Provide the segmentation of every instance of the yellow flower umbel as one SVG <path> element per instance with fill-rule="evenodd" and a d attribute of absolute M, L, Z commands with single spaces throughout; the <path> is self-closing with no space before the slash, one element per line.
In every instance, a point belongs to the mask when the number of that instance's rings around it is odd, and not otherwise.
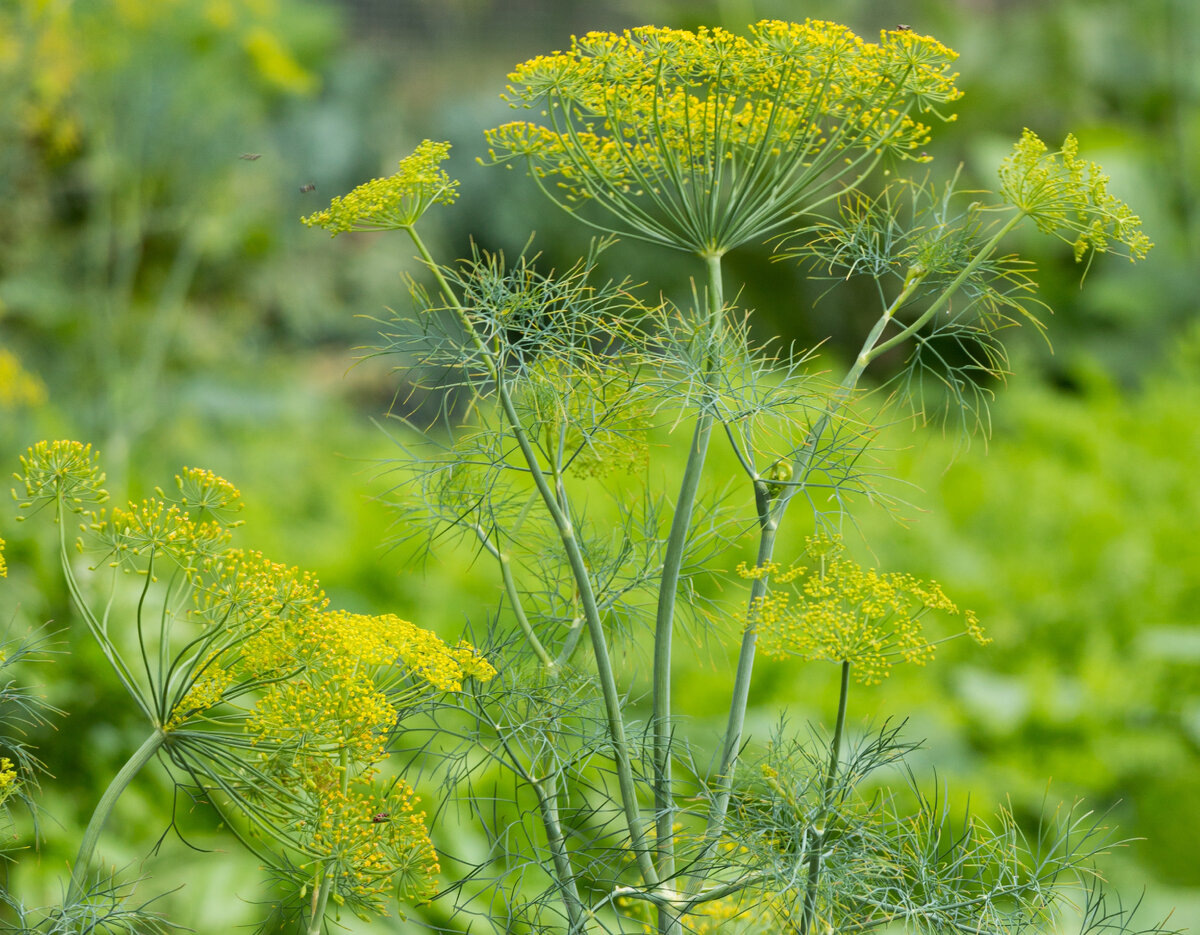
<path fill-rule="evenodd" d="M 590 202 L 601 206 L 613 217 L 589 220 L 596 226 L 703 255 L 716 255 L 775 231 L 818 201 L 817 188 L 838 179 L 862 177 L 884 152 L 921 160 L 930 128 L 917 117 L 959 97 L 949 66 L 957 55 L 934 40 L 906 30 L 882 32 L 879 44 L 866 42 L 841 25 L 818 21 L 799 23 L 766 20 L 750 28 L 748 39 L 717 28 L 694 32 L 646 26 L 622 34 L 594 32 L 574 40 L 570 51 L 531 59 L 512 72 L 506 98 L 513 107 L 540 109 L 544 123 L 512 122 L 487 132 L 491 160 L 498 163 L 524 157 L 537 180 L 556 179 L 563 204 L 573 210 Z"/>
<path fill-rule="evenodd" d="M 759 644 L 765 655 L 777 658 L 796 656 L 803 659 L 851 663 L 861 684 L 876 684 L 887 676 L 896 659 L 922 665 L 932 659 L 936 646 L 923 636 L 921 619 L 930 609 L 957 616 L 960 611 L 935 582 L 925 582 L 910 575 L 865 569 L 844 556 L 840 539 L 816 535 L 808 540 L 807 554 L 813 563 L 813 568 L 798 567 L 781 573 L 774 568 L 738 568 L 740 576 L 753 579 L 770 572 L 777 586 L 798 582 L 793 588 L 775 590 L 753 605 L 750 613 L 759 630 Z M 974 613 L 966 611 L 966 633 L 981 643 L 986 641 Z"/>
<path fill-rule="evenodd" d="M 20 457 L 22 472 L 13 476 L 24 486 L 25 499 L 18 498 L 19 509 L 31 509 L 53 503 L 59 511 L 82 512 L 92 505 L 104 502 L 108 495 L 102 488 L 106 475 L 99 468 L 98 453 L 92 451 L 91 446 L 67 439 L 52 442 L 42 441 L 27 450 L 26 454 Z"/>
<path fill-rule="evenodd" d="M 302 219 L 307 226 L 319 226 L 331 232 L 331 237 L 343 232 L 410 229 L 434 203 L 451 205 L 457 198 L 458 182 L 450 178 L 440 165 L 449 155 L 450 143 L 424 140 L 411 155 L 400 161 L 397 172 L 386 178 L 375 179 L 357 187 L 345 196 L 335 197 L 328 208 Z"/>
<path fill-rule="evenodd" d="M 0 808 L 19 790 L 19 777 L 17 769 L 10 758 L 3 756 L 0 760 Z"/>
<path fill-rule="evenodd" d="M 1078 143 L 1073 135 L 1068 135 L 1058 153 L 1049 153 L 1045 143 L 1027 128 L 1010 155 L 1004 160 L 999 171 L 1003 197 L 1036 223 L 1039 229 L 1072 244 L 1077 262 L 1090 250 L 1107 253 L 1112 240 L 1125 246 L 1131 261 L 1145 257 L 1153 245 L 1141 229 L 1141 221 L 1126 204 L 1107 192 L 1108 178 L 1097 164 L 1078 159 Z"/>
<path fill-rule="evenodd" d="M 468 677 L 487 682 L 496 671 L 471 645 L 453 645 L 395 615 L 369 616 L 333 611 L 315 576 L 228 545 L 242 499 L 234 485 L 206 470 L 185 468 L 175 479 L 175 491 L 90 515 L 78 547 L 131 576 L 109 576 L 118 590 L 99 615 L 88 606 L 73 563 L 64 561 L 64 571 L 81 613 L 130 695 L 152 724 L 152 735 L 139 752 L 143 766 L 159 748 L 236 828 L 256 837 L 255 853 L 277 855 L 277 869 L 320 895 L 311 910 L 318 928 L 329 901 L 362 912 L 382 910 L 384 894 L 399 892 L 416 897 L 431 894 L 438 863 L 410 788 L 397 778 L 384 781 L 380 773 L 390 737 L 413 706 L 440 691 L 460 691 Z M 98 455 L 74 441 L 36 444 L 22 459 L 26 508 L 51 501 L 78 513 L 100 498 Z M 131 639 L 139 643 L 141 662 L 131 666 L 121 655 Z M 109 808 L 120 790 L 104 796 Z M 0 763 L 0 797 L 6 768 Z"/>

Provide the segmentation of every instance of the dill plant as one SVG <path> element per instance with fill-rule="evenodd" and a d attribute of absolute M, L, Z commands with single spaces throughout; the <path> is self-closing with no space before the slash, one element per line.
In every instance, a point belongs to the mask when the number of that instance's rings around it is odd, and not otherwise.
<path fill-rule="evenodd" d="M 456 912 L 486 914 L 497 931 L 852 932 L 903 926 L 921 931 L 1134 930 L 1131 916 L 1102 892 L 1089 860 L 1104 844 L 1103 828 L 1082 812 L 1051 816 L 1030 833 L 1002 809 L 994 821 L 952 819 L 941 799 L 905 782 L 895 791 L 881 772 L 911 750 L 892 727 L 852 737 L 847 725 L 851 682 L 877 683 L 895 663 L 926 664 L 940 640 L 962 633 L 986 642 L 979 621 L 932 582 L 863 567 L 848 557 L 836 531 L 862 500 L 886 499 L 866 461 L 880 409 L 859 385 L 872 362 L 895 348 L 908 354 L 890 397 L 928 415 L 937 396 L 970 427 L 986 427 L 987 379 L 1005 374 L 1004 327 L 1036 319 L 1032 269 L 1003 245 L 1025 221 L 1071 244 L 1077 261 L 1113 251 L 1137 260 L 1151 247 L 1136 218 L 1070 136 L 1056 152 L 1027 130 L 1000 167 L 998 192 L 969 192 L 895 171 L 881 190 L 862 184 L 877 166 L 928 162 L 922 148 L 958 96 L 949 48 L 904 28 L 867 42 L 836 23 L 762 21 L 740 36 L 718 29 L 590 33 L 513 71 L 505 99 L 536 117 L 488 130 L 486 163 L 525 166 L 544 195 L 602 236 L 576 265 L 559 272 L 476 250 L 460 263 L 438 263 L 417 230 L 424 211 L 454 201 L 455 183 L 439 166 L 449 144 L 424 142 L 391 178 L 372 181 L 304 220 L 332 232 L 397 229 L 409 235 L 435 286 L 411 285 L 417 314 L 385 329 L 382 351 L 403 355 L 408 387 L 444 400 L 442 425 L 401 437 L 405 520 L 432 545 L 457 533 L 491 564 L 503 598 L 492 619 L 503 652 L 500 676 L 439 710 L 421 754 L 442 756 L 448 793 L 490 832 L 491 851 L 446 892 Z M 834 281 L 865 276 L 878 296 L 878 315 L 842 380 L 831 383 L 814 374 L 809 355 L 760 346 L 751 338 L 750 315 L 725 302 L 723 258 L 741 244 L 774 242 L 779 257 Z M 829 734 L 749 738 L 745 727 L 758 651 L 840 669 Z M 674 636 L 687 625 L 724 632 L 732 621 L 738 642 L 724 730 L 710 763 L 672 707 Z M 642 300 L 634 286 L 597 277 L 597 256 L 617 236 L 695 255 L 703 285 L 692 308 Z M 619 483 L 623 474 L 643 480 L 657 429 L 691 426 L 677 489 Z M 742 471 L 739 487 L 722 496 L 704 476 L 713 437 L 728 445 Z M 619 663 L 641 647 L 652 658 L 647 721 L 630 710 L 638 682 Z M 813 532 L 802 556 L 776 556 L 786 518 Z M 705 577 L 745 596 L 740 608 L 704 598 Z M 748 536 L 752 555 L 732 577 L 718 569 Z M 512 786 L 507 804 L 496 771 Z"/>
<path fill-rule="evenodd" d="M 22 455 L 15 493 L 21 510 L 52 520 L 58 530 L 62 572 L 73 603 L 133 706 L 145 717 L 146 737 L 106 787 L 84 830 L 60 906 L 31 910 L 13 893 L 3 892 L 22 932 L 153 931 L 178 927 L 131 900 L 132 883 L 96 867 L 96 850 L 118 798 L 150 763 L 159 762 L 181 793 L 205 804 L 280 883 L 280 910 L 296 919 L 294 930 L 317 935 L 344 909 L 364 918 L 385 912 L 394 900 L 417 901 L 435 892 L 438 860 L 411 785 L 387 766 L 389 740 L 407 716 L 437 693 L 461 691 L 465 681 L 491 679 L 495 669 L 467 643 L 453 645 L 395 615 L 362 615 L 333 610 L 314 575 L 231 545 L 242 496 L 230 482 L 202 469 L 184 468 L 168 491 L 122 506 L 109 505 L 98 453 L 77 441 L 40 442 Z M 0 758 L 0 806 L 17 796 L 33 805 L 39 764 L 23 744 L 5 737 L 6 756 Z M 26 721 L 45 718 L 23 691 L 7 685 L 0 694 L 3 714 L 21 713 Z M 0 667 L 36 650 L 36 644 L 0 656 Z"/>

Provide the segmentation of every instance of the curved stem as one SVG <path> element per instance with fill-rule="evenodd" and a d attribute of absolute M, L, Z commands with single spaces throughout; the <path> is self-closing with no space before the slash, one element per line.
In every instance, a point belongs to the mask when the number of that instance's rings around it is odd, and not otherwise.
<path fill-rule="evenodd" d="M 550 775 L 540 783 L 531 781 L 532 787 L 538 799 L 548 843 L 563 894 L 564 905 L 568 916 L 568 935 L 579 935 L 586 932 L 586 910 L 581 901 L 562 830 L 557 801 L 557 786 L 554 775 Z"/>
<path fill-rule="evenodd" d="M 872 346 L 864 353 L 860 354 L 859 360 L 863 366 L 894 346 L 898 345 L 914 334 L 948 303 L 960 286 L 982 263 L 995 249 L 1003 238 L 1025 218 L 1024 213 L 1016 212 L 984 246 L 945 289 L 941 295 L 913 322 L 897 334 L 883 342 Z M 893 303 L 893 308 L 898 307 Z"/>
<path fill-rule="evenodd" d="M 65 903 L 69 905 L 79 901 L 87 891 L 88 869 L 101 833 L 120 796 L 140 770 L 154 757 L 169 736 L 159 728 L 149 736 L 123 766 L 110 783 L 94 810 L 82 837 L 77 855 L 72 868 L 72 876 Z"/>
<path fill-rule="evenodd" d="M 494 355 L 476 331 L 463 307 L 415 229 L 410 226 L 405 228 L 437 281 L 447 301 L 470 336 L 496 388 L 498 399 L 539 494 L 554 523 L 570 565 L 593 647 L 597 676 L 601 686 L 609 733 L 612 744 L 621 802 L 638 868 L 647 886 L 657 886 L 658 879 L 641 821 L 629 744 L 621 711 L 621 701 L 591 578 L 569 514 L 560 504 L 557 494 L 548 480 L 509 393 Z"/>
<path fill-rule="evenodd" d="M 672 879 L 675 873 L 673 847 L 674 803 L 671 774 L 671 670 L 673 623 L 680 574 L 703 468 L 710 441 L 714 418 L 706 399 L 697 420 L 665 549 L 656 618 L 654 647 L 652 712 L 657 861 L 661 880 Z M 715 364 L 715 343 L 720 336 L 724 304 L 720 255 L 704 256 L 707 273 L 707 323 L 705 377 L 709 379 Z"/>
<path fill-rule="evenodd" d="M 490 535 L 477 522 L 471 526 L 482 546 L 499 563 L 503 585 L 518 624 L 528 643 L 545 668 L 552 671 L 556 670 L 558 666 L 535 633 L 526 613 L 511 568 L 510 556 L 500 550 L 499 546 L 491 541 Z"/>
<path fill-rule="evenodd" d="M 158 719 L 152 701 L 144 697 L 134 676 L 107 632 L 107 610 L 103 622 L 97 619 L 89 606 L 75 577 L 66 540 L 64 508 L 61 502 L 57 505 L 57 520 L 59 530 L 60 563 L 72 602 L 84 620 L 123 686 L 151 723 L 158 724 Z"/>

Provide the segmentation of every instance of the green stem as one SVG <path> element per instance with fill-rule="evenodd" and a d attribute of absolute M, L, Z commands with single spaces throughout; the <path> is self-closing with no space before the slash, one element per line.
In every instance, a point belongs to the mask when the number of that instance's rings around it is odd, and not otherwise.
<path fill-rule="evenodd" d="M 158 724 L 158 716 L 152 701 L 144 697 L 133 674 L 108 635 L 107 628 L 107 611 L 104 622 L 98 620 L 89 606 L 75 577 L 71 559 L 72 552 L 68 549 L 66 538 L 66 517 L 64 505 L 58 502 L 56 521 L 59 527 L 60 561 L 68 591 L 74 605 L 84 620 L 123 686 L 151 723 Z"/>
<path fill-rule="evenodd" d="M 548 843 L 559 881 L 563 889 L 563 898 L 568 917 L 568 935 L 579 935 L 586 931 L 585 910 L 579 894 L 562 831 L 558 808 L 556 783 L 553 775 L 540 782 L 531 782 L 532 786 L 538 799 Z"/>
<path fill-rule="evenodd" d="M 865 353 L 861 353 L 856 365 L 860 362 L 864 366 L 884 352 L 908 339 L 927 323 L 946 305 L 966 279 L 989 257 L 1004 237 L 1020 223 L 1025 217 L 1024 213 L 1016 212 L 984 246 L 945 289 L 942 293 L 918 318 L 895 335 L 883 342 L 868 348 Z M 898 308 L 897 304 L 893 303 L 892 308 Z"/>
<path fill-rule="evenodd" d="M 558 806 L 557 773 L 553 771 L 547 773 L 544 779 L 539 780 L 525 767 L 512 749 L 504 732 L 486 712 L 481 711 L 482 716 L 494 731 L 508 759 L 499 760 L 529 785 L 537 797 L 541 814 L 569 923 L 568 935 L 580 935 L 586 931 L 586 920 L 589 915 L 581 900 L 562 829 Z"/>
<path fill-rule="evenodd" d="M 569 515 L 561 506 L 542 468 L 536 452 L 521 422 L 493 354 L 475 330 L 466 312 L 414 228 L 405 227 L 449 303 L 472 340 L 496 386 L 500 404 L 537 489 L 557 529 L 572 571 L 592 643 L 598 680 L 601 686 L 623 810 L 640 873 L 648 886 L 657 886 L 658 880 L 641 822 L 629 746 L 621 712 L 621 701 L 590 576 Z"/>
<path fill-rule="evenodd" d="M 673 879 L 675 872 L 673 845 L 674 803 L 671 772 L 671 670 L 673 623 L 680 573 L 714 421 L 711 409 L 706 405 L 698 416 L 665 549 L 657 609 L 654 647 L 652 712 L 657 861 L 661 880 Z M 715 365 L 715 344 L 722 327 L 723 305 L 723 287 L 720 255 L 708 255 L 704 257 L 707 273 L 707 301 L 708 311 L 706 379 Z M 659 906 L 660 926 L 667 907 Z"/>
<path fill-rule="evenodd" d="M 830 747 L 830 753 L 822 795 L 821 805 L 810 832 L 814 842 L 810 847 L 808 858 L 808 875 L 800 931 L 800 935 L 808 935 L 815 913 L 820 870 L 832 794 L 836 780 L 843 736 L 848 697 L 850 661 L 842 661 L 838 710 L 834 733 Z"/>
<path fill-rule="evenodd" d="M 500 551 L 499 547 L 492 542 L 484 529 L 478 524 L 474 524 L 472 528 L 484 549 L 496 559 L 500 567 L 503 585 L 519 627 L 536 656 L 548 670 L 555 671 L 558 667 L 534 631 L 524 610 L 523 604 L 511 568 L 511 563 L 508 555 Z"/>
<path fill-rule="evenodd" d="M 165 742 L 168 734 L 157 728 L 142 744 L 122 767 L 107 787 L 95 809 L 84 832 L 72 870 L 71 880 L 65 903 L 68 906 L 78 902 L 87 892 L 88 871 L 101 833 L 121 794 L 145 765 L 151 761 Z"/>
<path fill-rule="evenodd" d="M 913 322 L 887 340 L 879 340 L 903 305 L 918 290 L 924 279 L 924 273 L 910 271 L 899 294 L 888 306 L 869 332 L 853 364 L 832 394 L 829 407 L 817 422 L 793 462 L 792 482 L 784 486 L 777 499 L 767 504 L 760 516 L 760 540 L 756 563 L 760 566 L 772 561 L 778 530 L 791 499 L 800 488 L 817 452 L 819 444 L 832 419 L 851 396 L 867 366 L 881 354 L 912 336 L 946 305 L 961 285 L 992 253 L 1006 234 L 1022 221 L 1023 215 L 1017 214 L 1003 225 L 926 310 Z M 722 831 L 732 787 L 733 774 L 741 742 L 755 656 L 757 632 L 752 613 L 755 606 L 767 593 L 769 577 L 765 575 L 753 581 L 748 605 L 751 609 L 740 649 L 720 767 L 716 777 L 717 788 L 709 818 L 702 857 L 710 853 Z"/>
<path fill-rule="evenodd" d="M 733 775 L 741 744 L 756 649 L 757 633 L 756 621 L 751 616 L 747 621 L 740 646 L 729 714 L 724 739 L 721 762 L 716 777 L 717 788 L 708 820 L 704 845 L 698 862 L 702 862 L 713 850 L 722 832 L 732 790 Z M 760 540 L 755 567 L 761 566 L 770 561 L 779 527 L 779 520 L 768 507 L 760 517 Z M 767 592 L 767 576 L 763 575 L 753 581 L 749 606 L 752 612 Z M 702 874 L 694 880 L 697 885 L 703 882 Z"/>
<path fill-rule="evenodd" d="M 306 935 L 320 935 L 333 883 L 333 877 L 326 872 L 322 878 L 313 903 L 312 915 Z"/>

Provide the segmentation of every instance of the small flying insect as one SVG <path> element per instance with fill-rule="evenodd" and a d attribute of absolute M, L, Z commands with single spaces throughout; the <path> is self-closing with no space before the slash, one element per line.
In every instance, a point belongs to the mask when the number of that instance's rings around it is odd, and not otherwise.
<path fill-rule="evenodd" d="M 902 23 L 897 25 L 896 31 L 910 31 L 913 29 L 910 25 Z"/>
<path fill-rule="evenodd" d="M 374 815 L 372 818 L 372 823 L 384 823 L 390 821 L 390 813 L 386 812 L 381 812 Z"/>
<path fill-rule="evenodd" d="M 316 190 L 316 185 L 310 182 L 303 185 L 299 189 L 301 193 L 307 193 L 312 192 Z"/>
<path fill-rule="evenodd" d="M 238 157 L 240 160 L 251 161 L 255 161 L 261 158 L 262 154 L 258 153 L 251 153 L 247 152 L 242 154 Z"/>

